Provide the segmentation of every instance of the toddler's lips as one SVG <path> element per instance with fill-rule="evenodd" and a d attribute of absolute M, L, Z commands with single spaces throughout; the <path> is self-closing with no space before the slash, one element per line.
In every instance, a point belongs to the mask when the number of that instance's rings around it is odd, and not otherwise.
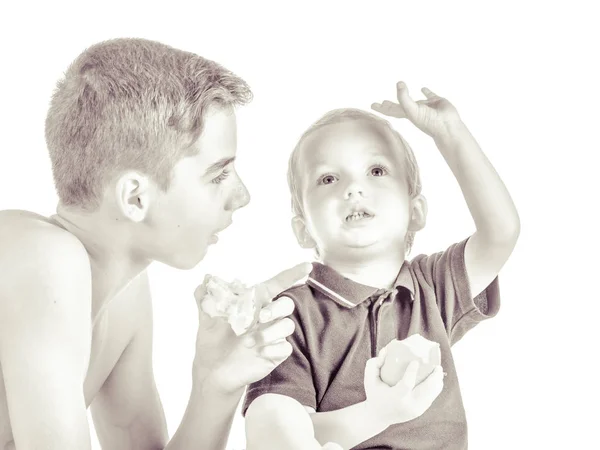
<path fill-rule="evenodd" d="M 374 216 L 373 215 L 365 211 L 356 211 L 346 216 L 345 221 L 347 223 L 357 222 L 372 218 Z"/>

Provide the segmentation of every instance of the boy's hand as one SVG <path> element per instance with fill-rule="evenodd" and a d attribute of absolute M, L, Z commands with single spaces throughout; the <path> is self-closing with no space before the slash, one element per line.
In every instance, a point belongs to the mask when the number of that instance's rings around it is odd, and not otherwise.
<path fill-rule="evenodd" d="M 414 419 L 420 416 L 427 410 L 442 391 L 443 387 L 443 372 L 441 366 L 437 366 L 427 378 L 416 387 L 415 384 L 419 364 L 417 360 L 410 363 L 402 379 L 392 388 L 380 379 L 380 370 L 384 362 L 386 349 L 382 349 L 378 357 L 368 360 L 365 369 L 364 384 L 367 398 L 366 402 L 370 411 L 387 426 L 398 423 L 403 423 Z"/>
<path fill-rule="evenodd" d="M 271 300 L 281 292 L 291 287 L 301 279 L 308 275 L 313 266 L 304 263 L 282 272 L 271 279 L 256 286 L 255 292 L 257 303 L 262 306 L 258 326 L 241 336 L 236 336 L 229 324 L 218 318 L 211 318 L 199 308 L 199 325 L 196 346 L 196 356 L 194 362 L 194 377 L 206 378 L 210 377 L 211 386 L 220 390 L 224 393 L 231 393 L 242 390 L 246 385 L 264 378 L 291 354 L 292 348 L 286 338 L 294 332 L 294 322 L 287 317 L 294 311 L 294 303 L 289 297 L 281 297 L 275 301 Z M 195 296 L 198 303 L 204 296 L 205 287 L 201 285 L 196 289 Z"/>
<path fill-rule="evenodd" d="M 329 442 L 322 446 L 321 450 L 343 450 L 343 448 L 339 445 L 335 443 L 331 442 Z"/>
<path fill-rule="evenodd" d="M 426 98 L 425 100 L 414 101 L 410 96 L 406 84 L 401 81 L 397 83 L 397 97 L 398 103 L 386 100 L 382 103 L 373 103 L 371 106 L 373 110 L 385 115 L 398 118 L 406 118 L 425 133 L 437 140 L 446 136 L 458 125 L 463 124 L 455 107 L 447 100 L 435 94 L 426 87 L 421 89 Z"/>

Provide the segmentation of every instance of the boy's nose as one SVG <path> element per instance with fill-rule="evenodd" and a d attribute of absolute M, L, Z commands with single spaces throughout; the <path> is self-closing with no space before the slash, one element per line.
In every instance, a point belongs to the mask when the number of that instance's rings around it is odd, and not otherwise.
<path fill-rule="evenodd" d="M 240 179 L 237 186 L 234 190 L 228 203 L 225 209 L 230 211 L 234 211 L 247 205 L 250 200 L 250 196 L 248 191 L 246 187 Z"/>

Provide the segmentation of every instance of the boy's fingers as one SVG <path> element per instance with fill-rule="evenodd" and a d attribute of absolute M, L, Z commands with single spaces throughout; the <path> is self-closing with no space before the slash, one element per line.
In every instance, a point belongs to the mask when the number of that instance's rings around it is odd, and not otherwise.
<path fill-rule="evenodd" d="M 308 263 L 302 263 L 283 271 L 274 277 L 256 286 L 256 294 L 259 299 L 259 304 L 264 304 L 271 301 L 275 296 L 291 287 L 309 274 L 312 269 L 312 264 Z"/>
<path fill-rule="evenodd" d="M 196 288 L 194 292 L 194 296 L 198 305 L 199 306 L 205 295 L 207 290 L 206 287 L 207 282 L 210 275 L 206 275 L 202 283 Z"/>
<path fill-rule="evenodd" d="M 260 345 L 268 345 L 272 343 L 286 338 L 293 334 L 295 328 L 295 324 L 290 318 L 284 318 L 271 324 L 264 328 L 253 333 L 254 340 Z"/>
<path fill-rule="evenodd" d="M 322 448 L 322 450 L 343 450 L 343 446 L 342 448 L 339 444 L 331 442 L 327 442 Z"/>
<path fill-rule="evenodd" d="M 268 322 L 291 315 L 294 310 L 295 305 L 292 299 L 286 296 L 283 296 L 270 303 L 267 303 L 261 310 L 259 314 L 259 322 L 264 323 Z"/>
<path fill-rule="evenodd" d="M 199 315 L 199 323 L 202 327 L 207 329 L 211 328 L 217 324 L 217 320 L 211 317 L 203 310 L 202 306 L 202 302 L 206 294 L 206 277 L 204 282 L 195 289 L 194 295 L 198 309 Z"/>
<path fill-rule="evenodd" d="M 277 342 L 272 343 L 269 345 L 263 346 L 260 350 L 261 356 L 272 361 L 276 362 L 280 362 L 284 360 L 292 354 L 293 349 L 291 344 L 286 340 L 284 339 Z"/>

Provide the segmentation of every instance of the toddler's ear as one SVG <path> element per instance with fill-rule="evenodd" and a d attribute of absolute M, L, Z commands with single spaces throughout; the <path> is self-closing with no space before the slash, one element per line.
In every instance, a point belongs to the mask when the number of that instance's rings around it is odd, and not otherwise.
<path fill-rule="evenodd" d="M 297 240 L 300 246 L 307 249 L 316 247 L 316 243 L 309 233 L 307 229 L 303 218 L 299 216 L 294 216 L 292 219 L 292 227 Z"/>
<path fill-rule="evenodd" d="M 411 200 L 410 213 L 410 218 L 408 226 L 408 231 L 414 232 L 419 231 L 425 227 L 426 222 L 427 212 L 428 212 L 426 199 L 423 195 L 419 194 Z"/>

